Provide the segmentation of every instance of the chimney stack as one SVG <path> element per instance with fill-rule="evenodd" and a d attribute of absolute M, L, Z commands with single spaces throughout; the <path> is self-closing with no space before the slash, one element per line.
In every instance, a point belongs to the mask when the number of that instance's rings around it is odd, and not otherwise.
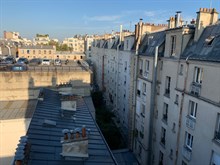
<path fill-rule="evenodd" d="M 180 21 L 181 17 L 180 19 L 181 15 L 181 11 L 177 11 L 175 17 L 175 27 L 179 27 L 180 25 Z"/>
<path fill-rule="evenodd" d="M 211 9 L 205 8 L 200 8 L 198 12 L 197 11 L 196 27 L 195 32 L 194 41 L 197 41 L 200 37 L 205 27 L 217 23 L 218 19 L 218 13 L 215 8 Z"/>

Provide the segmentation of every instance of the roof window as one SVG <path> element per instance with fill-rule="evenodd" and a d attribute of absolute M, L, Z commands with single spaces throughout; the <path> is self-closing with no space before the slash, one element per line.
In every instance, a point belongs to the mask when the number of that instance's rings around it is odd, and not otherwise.
<path fill-rule="evenodd" d="M 205 43 L 209 46 L 211 46 L 215 38 L 215 36 L 209 36 L 209 37 L 205 39 Z"/>

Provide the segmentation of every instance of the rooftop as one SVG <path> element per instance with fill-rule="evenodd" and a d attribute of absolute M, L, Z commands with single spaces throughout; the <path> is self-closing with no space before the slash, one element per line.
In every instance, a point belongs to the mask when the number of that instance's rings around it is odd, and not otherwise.
<path fill-rule="evenodd" d="M 94 111 L 94 107 L 91 103 L 90 97 L 78 97 L 76 100 L 76 111 L 70 111 L 67 113 L 62 113 L 61 106 L 60 96 L 58 92 L 47 89 L 44 89 L 44 101 L 39 101 L 30 124 L 27 134 L 28 138 L 28 142 L 31 146 L 29 152 L 27 160 L 27 164 L 35 165 L 35 164 L 72 165 L 78 165 L 84 164 L 89 165 L 106 164 L 104 165 L 113 164 L 117 164 L 113 155 L 110 150 L 101 133 L 90 111 L 90 106 L 92 111 Z M 62 150 L 61 137 L 63 137 L 62 129 L 69 129 L 80 128 L 85 124 L 87 129 L 90 129 L 88 137 L 88 158 L 81 158 L 65 157 L 61 156 Z M 48 121 L 49 125 L 44 125 L 46 120 Z"/>
<path fill-rule="evenodd" d="M 182 54 L 181 58 L 185 58 L 189 57 L 190 60 L 197 60 L 215 62 L 220 62 L 220 24 L 216 24 L 216 25 L 207 26 L 204 30 L 202 34 L 197 42 L 193 42 L 193 38 L 192 38 L 183 54 Z"/>

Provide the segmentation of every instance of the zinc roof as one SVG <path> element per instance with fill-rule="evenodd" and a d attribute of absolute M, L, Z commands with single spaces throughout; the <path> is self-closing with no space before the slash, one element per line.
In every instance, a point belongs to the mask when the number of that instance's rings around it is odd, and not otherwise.
<path fill-rule="evenodd" d="M 33 165 L 45 164 L 58 165 L 82 165 L 80 164 L 87 165 L 110 165 L 117 164 L 114 157 L 111 152 L 100 131 L 90 112 L 91 101 L 86 97 L 86 101 L 81 97 L 77 98 L 77 108 L 76 112 L 69 112 L 63 115 L 65 116 L 61 118 L 61 103 L 59 93 L 48 89 L 44 89 L 44 101 L 39 101 L 30 124 L 27 134 L 28 138 L 28 142 L 32 145 L 29 153 L 28 164 Z M 62 151 L 62 146 L 60 142 L 61 137 L 63 137 L 62 130 L 65 129 L 73 129 L 79 127 L 81 129 L 82 125 L 86 125 L 86 128 L 91 130 L 89 135 L 88 150 L 89 157 L 84 159 L 80 158 L 66 158 L 60 155 Z M 56 122 L 56 126 L 48 127 L 43 124 L 45 120 L 50 120 Z M 71 118 L 74 114 L 75 119 Z"/>

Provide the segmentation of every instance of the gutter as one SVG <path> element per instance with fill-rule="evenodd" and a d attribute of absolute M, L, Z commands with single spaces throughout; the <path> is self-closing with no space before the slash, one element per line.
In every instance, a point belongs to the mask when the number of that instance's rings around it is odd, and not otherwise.
<path fill-rule="evenodd" d="M 149 165 L 152 164 L 152 143 L 153 135 L 153 131 L 154 123 L 153 125 L 154 119 L 153 121 L 154 115 L 155 103 L 156 97 L 155 99 L 156 95 L 156 91 L 157 79 L 157 69 L 158 65 L 157 67 L 158 59 L 158 50 L 159 46 L 156 46 L 155 50 L 154 67 L 153 81 L 152 86 L 151 94 L 150 109 L 150 115 L 149 130 L 149 134 L 148 139 L 149 137 L 148 144 L 148 160 L 147 164 Z"/>

